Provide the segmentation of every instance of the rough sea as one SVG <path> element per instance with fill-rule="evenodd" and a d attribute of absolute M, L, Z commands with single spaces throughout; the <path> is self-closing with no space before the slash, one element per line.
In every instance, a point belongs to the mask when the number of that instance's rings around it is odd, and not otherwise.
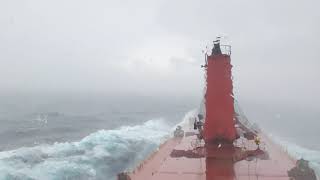
<path fill-rule="evenodd" d="M 200 99 L 188 97 L 159 97 L 128 95 L 124 96 L 110 96 L 70 93 L 72 94 L 44 95 L 35 94 L 21 95 L 17 94 L 1 95 L 0 110 L 0 180 L 103 180 L 107 179 L 113 180 L 118 172 L 129 170 L 151 153 L 157 149 L 158 145 L 171 135 L 175 125 L 188 118 L 199 107 Z M 320 145 L 313 141 L 307 142 L 303 140 L 304 134 L 285 133 L 278 127 L 279 134 L 276 129 L 266 128 L 271 137 L 288 151 L 293 157 L 309 159 L 311 164 L 319 173 L 320 161 Z M 256 110 L 251 117 L 258 117 Z M 276 114 L 274 120 L 278 120 L 280 115 Z M 261 125 L 267 124 L 262 120 Z"/>

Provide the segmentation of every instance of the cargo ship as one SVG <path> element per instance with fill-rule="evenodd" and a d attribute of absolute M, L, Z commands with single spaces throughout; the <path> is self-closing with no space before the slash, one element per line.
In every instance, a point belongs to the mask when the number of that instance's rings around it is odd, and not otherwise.
<path fill-rule="evenodd" d="M 213 43 L 213 47 L 210 51 L 205 53 L 205 64 L 201 66 L 205 72 L 206 86 L 205 84 L 203 103 L 197 114 L 193 117 L 184 125 L 177 126 L 171 138 L 167 139 L 155 152 L 148 157 L 130 172 L 122 172 L 118 174 L 117 179 L 120 180 L 316 180 L 317 176 L 306 160 L 301 159 L 297 160 L 290 156 L 283 148 L 276 144 L 257 126 L 249 122 L 236 101 L 233 94 L 232 70 L 231 59 L 231 46 L 221 44 L 219 36 Z"/>

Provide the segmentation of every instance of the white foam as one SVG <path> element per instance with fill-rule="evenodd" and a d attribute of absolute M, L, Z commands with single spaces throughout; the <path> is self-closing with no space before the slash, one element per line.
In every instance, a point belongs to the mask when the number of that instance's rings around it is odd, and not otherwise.
<path fill-rule="evenodd" d="M 74 142 L 56 143 L 52 145 L 40 145 L 33 147 L 25 147 L 10 151 L 0 152 L 0 180 L 9 180 L 13 179 L 30 180 L 36 179 L 47 180 L 60 180 L 64 179 L 73 180 L 71 179 L 84 180 L 90 179 L 94 180 L 114 178 L 115 174 L 134 166 L 157 148 L 160 143 L 170 134 L 170 128 L 165 124 L 163 120 L 159 119 L 149 121 L 141 125 L 129 127 L 124 127 L 114 130 L 101 130 L 91 134 L 78 142 Z"/>
<path fill-rule="evenodd" d="M 279 145 L 285 150 L 293 157 L 296 159 L 300 159 L 302 158 L 309 161 L 310 165 L 315 171 L 316 172 L 318 177 L 320 176 L 320 151 L 308 149 L 300 146 L 292 142 L 287 141 L 278 137 L 272 136 L 274 135 L 269 135 L 273 140 L 275 142 Z"/>
<path fill-rule="evenodd" d="M 193 129 L 194 117 L 197 117 L 198 111 L 199 110 L 195 109 L 193 110 L 192 110 L 186 113 L 182 121 L 178 124 L 177 123 L 177 127 L 178 125 L 182 127 L 182 129 L 186 130 L 190 130 Z"/>
<path fill-rule="evenodd" d="M 151 153 L 158 148 L 161 143 L 171 136 L 175 127 L 168 127 L 164 120 L 160 119 L 148 121 L 142 125 L 122 127 L 114 130 L 101 130 L 91 134 L 77 142 L 55 143 L 51 145 L 38 145 L 34 147 L 23 147 L 15 150 L 0 152 L 0 180 L 87 180 L 114 179 L 116 174 L 123 171 L 128 170 L 134 167 Z M 185 116 L 180 124 L 185 129 L 189 128 L 190 118 L 196 116 L 198 110 L 193 110 L 185 114 Z"/>

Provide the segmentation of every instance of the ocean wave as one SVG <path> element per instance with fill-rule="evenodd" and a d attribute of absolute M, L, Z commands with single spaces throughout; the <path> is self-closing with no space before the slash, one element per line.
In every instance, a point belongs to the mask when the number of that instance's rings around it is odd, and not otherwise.
<path fill-rule="evenodd" d="M 309 149 L 298 145 L 292 142 L 290 142 L 279 137 L 273 136 L 274 135 L 269 135 L 273 140 L 275 142 L 279 145 L 286 151 L 287 151 L 290 156 L 296 159 L 300 159 L 302 158 L 309 161 L 310 166 L 314 169 L 319 179 L 320 175 L 320 151 L 314 150 Z"/>
<path fill-rule="evenodd" d="M 159 145 L 162 142 L 169 136 L 171 129 L 162 119 L 148 121 L 141 125 L 133 126 L 128 126 L 113 130 L 101 130 L 91 134 L 77 142 L 55 143 L 51 145 L 40 145 L 33 147 L 24 147 L 14 150 L 0 152 L 0 180 L 74 180 L 89 180 L 114 179 L 117 173 L 132 168 L 149 154 L 155 150 Z"/>

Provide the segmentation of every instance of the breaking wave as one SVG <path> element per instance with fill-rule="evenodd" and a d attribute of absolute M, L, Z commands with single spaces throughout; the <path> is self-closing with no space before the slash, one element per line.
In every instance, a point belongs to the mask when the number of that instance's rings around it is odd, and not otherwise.
<path fill-rule="evenodd" d="M 287 151 L 289 155 L 296 159 L 300 159 L 302 158 L 309 161 L 310 166 L 314 169 L 319 179 L 320 175 L 320 151 L 308 149 L 300 146 L 296 144 L 282 139 L 277 137 L 277 138 L 272 135 L 269 136 L 286 151 Z"/>
<path fill-rule="evenodd" d="M 14 150 L 0 152 L 0 180 L 65 180 L 89 180 L 114 179 L 117 173 L 125 170 L 129 170 L 153 151 L 167 138 L 171 129 L 162 119 L 148 121 L 141 125 L 133 126 L 128 126 L 113 130 L 101 130 L 89 135 L 78 142 L 73 142 L 57 143 L 50 145 L 41 145 L 33 147 L 24 147 Z"/>

